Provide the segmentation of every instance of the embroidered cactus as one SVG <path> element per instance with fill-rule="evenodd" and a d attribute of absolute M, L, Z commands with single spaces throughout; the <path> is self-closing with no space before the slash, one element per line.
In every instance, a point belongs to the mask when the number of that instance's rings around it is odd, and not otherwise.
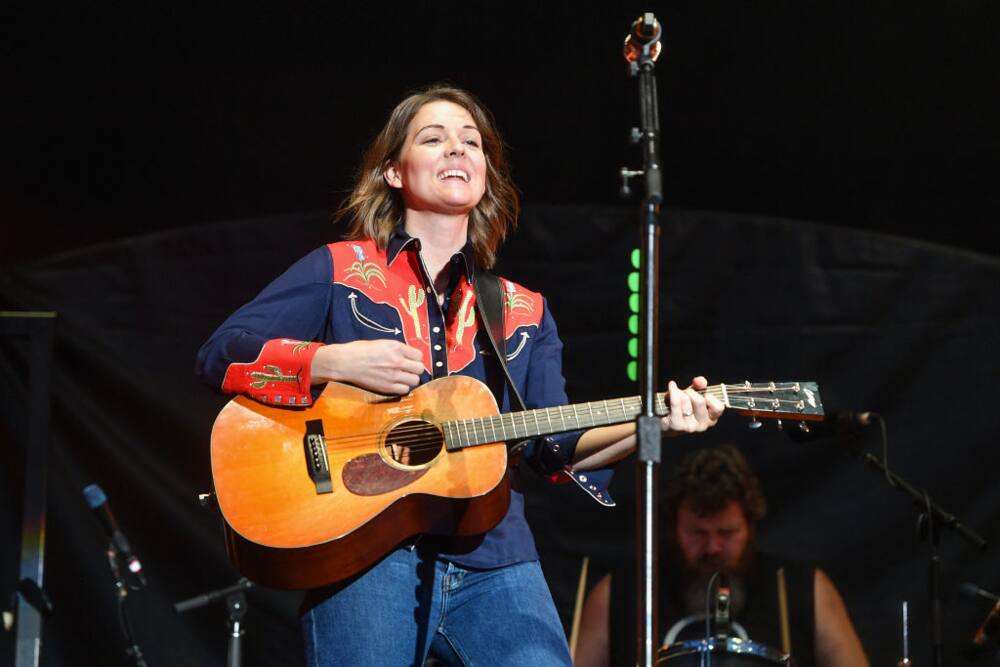
<path fill-rule="evenodd" d="M 422 336 L 419 313 L 419 308 L 424 304 L 425 300 L 424 291 L 415 287 L 414 285 L 410 285 L 407 292 L 408 300 L 408 305 L 400 296 L 399 300 L 405 312 L 412 318 L 415 331 L 416 338 L 422 340 Z"/>
<path fill-rule="evenodd" d="M 462 301 L 457 318 L 457 327 L 455 337 L 455 343 L 453 350 L 457 349 L 463 344 L 464 332 L 475 323 L 475 310 L 469 306 L 473 295 L 471 289 L 464 292 Z"/>
<path fill-rule="evenodd" d="M 249 385 L 256 389 L 262 389 L 266 387 L 268 383 L 274 382 L 281 383 L 292 383 L 297 384 L 299 380 L 298 375 L 291 375 L 283 374 L 280 368 L 274 365 L 265 365 L 263 371 L 252 371 L 248 375 L 255 380 Z"/>

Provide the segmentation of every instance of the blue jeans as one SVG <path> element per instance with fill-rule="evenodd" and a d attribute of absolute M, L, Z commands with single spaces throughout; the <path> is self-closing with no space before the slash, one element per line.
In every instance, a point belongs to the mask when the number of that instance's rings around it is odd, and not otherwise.
<path fill-rule="evenodd" d="M 413 549 L 397 549 L 361 576 L 322 600 L 323 593 L 314 590 L 308 598 L 302 621 L 308 667 L 357 666 L 388 667 L 421 666 L 429 650 L 452 665 L 471 667 L 572 665 L 563 629 L 537 560 L 489 570 L 470 570 Z"/>

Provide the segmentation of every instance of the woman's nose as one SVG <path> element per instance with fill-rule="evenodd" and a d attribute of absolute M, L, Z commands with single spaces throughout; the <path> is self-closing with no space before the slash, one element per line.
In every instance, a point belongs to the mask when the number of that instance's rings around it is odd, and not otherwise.
<path fill-rule="evenodd" d="M 453 137 L 448 140 L 448 144 L 446 146 L 446 156 L 460 156 L 464 155 L 465 149 L 464 143 L 458 137 Z"/>

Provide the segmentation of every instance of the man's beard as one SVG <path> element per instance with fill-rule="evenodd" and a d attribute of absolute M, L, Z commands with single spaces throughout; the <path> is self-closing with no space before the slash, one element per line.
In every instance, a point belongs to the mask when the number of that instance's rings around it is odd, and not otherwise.
<path fill-rule="evenodd" d="M 699 615 L 705 613 L 707 600 L 711 609 L 713 603 L 709 596 L 713 595 L 718 582 L 713 583 L 713 590 L 709 591 L 709 584 L 716 573 L 721 572 L 728 577 L 731 595 L 730 602 L 730 611 L 733 616 L 739 616 L 746 606 L 747 589 L 754 570 L 755 562 L 755 541 L 752 534 L 739 560 L 727 566 L 719 557 L 705 557 L 693 564 L 686 561 L 676 544 L 671 544 L 670 557 L 672 574 L 667 574 L 673 583 L 672 587 L 676 592 L 680 604 L 685 615 Z"/>

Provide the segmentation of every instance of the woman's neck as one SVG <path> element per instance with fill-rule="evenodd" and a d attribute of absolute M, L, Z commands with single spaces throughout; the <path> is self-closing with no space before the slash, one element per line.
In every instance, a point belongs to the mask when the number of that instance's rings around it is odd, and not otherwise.
<path fill-rule="evenodd" d="M 404 229 L 409 235 L 419 239 L 422 259 L 437 292 L 442 295 L 448 281 L 448 273 L 446 269 L 452 256 L 460 251 L 467 244 L 468 214 L 451 216 L 408 210 Z"/>

